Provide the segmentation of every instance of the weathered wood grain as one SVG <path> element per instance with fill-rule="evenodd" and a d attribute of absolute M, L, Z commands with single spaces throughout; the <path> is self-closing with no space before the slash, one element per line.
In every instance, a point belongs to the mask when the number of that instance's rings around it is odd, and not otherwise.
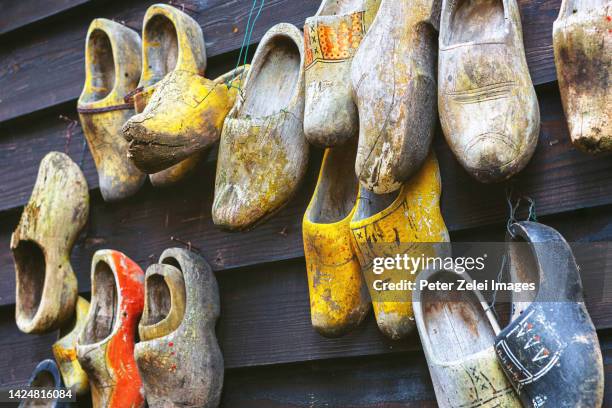
<path fill-rule="evenodd" d="M 21 0 L 17 1 L 4 1 L 2 5 L 2 14 L 0 17 L 0 35 L 5 34 L 11 31 L 48 18 L 75 8 L 75 7 L 91 3 L 96 0 L 56 0 L 52 1 L 44 0 Z"/>
<path fill-rule="evenodd" d="M 364 324 L 348 335 L 338 339 L 326 339 L 317 334 L 311 326 L 307 283 L 305 266 L 302 258 L 282 262 L 278 261 L 292 256 L 286 253 L 275 252 L 275 243 L 253 242 L 248 243 L 237 239 L 242 245 L 234 249 L 233 244 L 223 248 L 237 261 L 239 256 L 252 256 L 258 252 L 260 265 L 221 272 L 217 265 L 221 305 L 221 317 L 216 330 L 228 368 L 245 367 L 344 357 L 351 357 L 415 350 L 418 346 L 416 338 L 398 342 L 387 340 L 378 329 L 372 315 L 368 316 Z M 586 291 L 588 308 L 597 327 L 601 329 L 612 328 L 612 317 L 609 312 L 612 302 L 612 285 L 608 284 L 612 255 L 609 244 L 604 242 L 576 253 Z M 564 215 L 543 221 L 560 230 L 570 242 L 588 242 L 596 240 L 612 240 L 612 216 L 609 209 L 572 214 L 571 218 Z M 2 336 L 21 345 L 30 341 L 33 347 L 38 347 L 38 337 L 21 335 L 14 325 L 13 306 L 4 306 L 0 311 L 0 332 Z M 500 241 L 505 237 L 504 225 L 486 230 L 453 234 L 453 240 L 479 241 L 484 240 Z M 3 268 L 0 290 L 3 303 L 10 302 L 14 288 L 12 271 Z M 83 260 L 74 264 L 80 272 L 81 292 L 89 290 L 89 256 L 83 256 Z M 119 248 L 129 254 L 142 252 L 139 248 L 142 238 L 134 237 L 130 243 L 123 243 Z M 4 356 L 0 354 L 0 374 L 15 361 L 15 356 Z M 135 258 L 143 268 L 154 262 L 158 256 L 148 259 Z M 162 242 L 159 250 L 178 243 Z M 214 254 L 218 248 L 206 248 L 205 252 Z M 206 242 L 206 238 L 201 238 L 199 243 Z"/>
<path fill-rule="evenodd" d="M 505 198 L 507 185 L 514 186 L 515 191 L 530 196 L 536 200 L 539 214 L 545 215 L 604 205 L 612 203 L 612 162 L 609 156 L 592 156 L 581 153 L 572 146 L 567 130 L 557 89 L 539 91 L 540 106 L 542 113 L 542 127 L 539 144 L 534 157 L 525 170 L 512 182 L 496 185 L 483 185 L 470 178 L 457 162 L 442 137 L 438 136 L 435 143 L 441 167 L 443 186 L 442 206 L 445 219 L 449 228 L 454 231 L 503 221 L 507 213 Z M 55 112 L 47 117 L 4 129 L 0 138 L 0 212 L 19 207 L 27 202 L 35 179 L 39 162 L 49 150 L 65 151 L 67 141 L 67 122 L 58 117 L 59 113 Z M 214 177 L 213 170 L 202 169 L 198 178 L 172 190 L 147 191 L 138 195 L 135 201 L 142 204 L 148 199 L 146 206 L 153 213 L 158 210 L 156 201 L 165 202 L 165 209 L 156 213 L 164 218 L 166 210 L 171 215 L 180 209 L 186 219 L 208 215 L 212 205 L 201 201 L 211 193 Z M 68 153 L 77 163 L 81 163 L 90 187 L 98 187 L 97 175 L 88 148 L 83 146 L 83 136 L 78 126 L 72 133 L 72 138 L 68 146 Z M 289 204 L 289 210 L 298 215 L 310 197 L 310 189 L 298 196 Z M 117 211 L 129 208 L 137 212 L 137 206 L 131 201 L 111 206 Z M 266 224 L 275 224 L 279 231 L 287 220 L 280 221 L 275 217 Z M 312 178 L 319 170 L 311 161 L 309 172 Z M 209 163 L 215 160 L 217 154 L 215 150 L 209 155 Z M 219 66 L 227 67 L 232 64 L 227 61 Z M 65 115 L 75 118 L 75 113 Z"/>
<path fill-rule="evenodd" d="M 424 357 L 420 351 L 404 351 L 385 355 L 378 353 L 369 357 L 312 361 L 299 364 L 277 365 L 247 368 L 229 368 L 226 372 L 221 407 L 242 408 L 300 408 L 313 407 L 374 408 L 437 407 Z M 53 334 L 42 337 L 28 336 L 12 332 L 0 341 L 0 382 L 2 386 L 24 384 L 36 363 L 49 355 L 49 347 L 53 340 Z M 606 383 L 610 384 L 612 380 L 612 340 L 610 331 L 604 331 L 599 333 L 606 371 Z M 605 407 L 612 402 L 612 387 L 606 387 Z M 6 322 L 2 321 L 0 326 L 5 334 Z"/>
<path fill-rule="evenodd" d="M 102 6 L 90 7 L 78 16 L 8 42 L 0 52 L 0 89 L 4 90 L 0 103 L 0 122 L 15 118 L 62 103 L 75 100 L 81 91 L 84 76 L 84 39 L 90 20 L 96 17 L 105 17 L 124 22 L 132 28 L 140 30 L 143 16 L 147 7 L 156 0 L 133 0 L 113 3 Z M 173 2 L 180 5 L 202 25 L 210 56 L 223 54 L 240 48 L 252 2 L 245 0 L 182 0 Z M 556 80 L 551 41 L 552 24 L 557 15 L 560 4 L 560 0 L 521 0 L 520 4 L 522 13 L 526 50 L 532 78 L 536 85 Z M 266 3 L 252 35 L 251 43 L 257 43 L 268 28 L 280 22 L 288 22 L 302 27 L 306 17 L 313 15 L 321 2 L 317 0 L 294 1 L 290 0 L 273 0 Z"/>

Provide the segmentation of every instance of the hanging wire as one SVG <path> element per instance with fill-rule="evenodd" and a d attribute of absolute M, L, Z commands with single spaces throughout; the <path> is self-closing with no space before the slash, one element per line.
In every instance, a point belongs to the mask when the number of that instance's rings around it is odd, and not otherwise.
<path fill-rule="evenodd" d="M 236 79 L 238 70 L 242 61 L 242 65 L 246 65 L 248 58 L 248 53 L 255 25 L 261 14 L 266 0 L 261 0 L 257 13 L 253 19 L 253 15 L 257 6 L 258 0 L 253 0 L 253 4 L 250 11 L 247 21 L 246 28 L 236 65 L 233 77 L 229 80 L 228 87 L 236 87 L 240 92 L 244 78 L 245 70 L 240 71 L 240 80 L 237 87 L 233 85 L 233 81 Z"/>
<path fill-rule="evenodd" d="M 523 200 L 529 203 L 528 216 L 527 221 L 537 222 L 536 204 L 535 200 L 527 196 L 520 196 L 513 204 L 513 190 L 510 186 L 506 191 L 506 197 L 509 214 L 508 213 L 507 227 L 507 231 L 512 238 L 516 238 L 512 230 L 512 225 L 518 221 L 516 217 L 518 211 Z M 504 278 L 504 273 L 507 268 L 508 255 L 505 253 L 502 259 L 502 262 L 500 270 L 496 278 L 496 282 L 501 283 Z M 498 320 L 500 319 L 495 309 L 498 291 L 494 289 L 492 301 L 487 311 L 491 310 Z M 513 309 L 511 313 L 515 313 Z"/>

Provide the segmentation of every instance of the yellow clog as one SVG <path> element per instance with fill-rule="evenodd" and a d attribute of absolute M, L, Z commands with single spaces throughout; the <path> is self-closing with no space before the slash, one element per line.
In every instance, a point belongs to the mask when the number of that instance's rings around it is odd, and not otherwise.
<path fill-rule="evenodd" d="M 444 245 L 437 246 L 430 243 L 449 243 L 449 235 L 440 210 L 441 183 L 438 163 L 434 154 L 430 153 L 423 167 L 393 195 L 375 195 L 362 187 L 357 209 L 350 224 L 351 231 L 355 240 L 359 259 L 372 301 L 377 322 L 382 332 L 391 339 L 401 339 L 411 334 L 415 329 L 415 324 L 410 291 L 384 291 L 375 289 L 375 281 L 383 281 L 389 283 L 400 283 L 404 281 L 414 281 L 420 270 L 391 269 L 379 274 L 375 273 L 373 266 L 376 258 L 394 257 L 398 254 L 413 257 L 441 256 L 445 249 Z"/>
<path fill-rule="evenodd" d="M 337 337 L 345 334 L 360 324 L 370 308 L 369 299 L 353 244 L 349 225 L 356 208 L 355 204 L 358 192 L 358 181 L 353 171 L 356 153 L 356 144 L 351 141 L 349 146 L 341 146 L 326 150 L 316 189 L 303 219 L 303 237 L 309 286 L 312 326 L 322 335 L 328 337 Z"/>
<path fill-rule="evenodd" d="M 213 80 L 207 79 L 196 73 L 183 70 L 177 70 L 170 73 L 156 85 L 156 90 L 143 112 L 132 117 L 123 127 L 124 136 L 129 143 L 129 153 L 132 160 L 140 170 L 150 174 L 165 170 L 196 154 L 200 154 L 219 140 L 224 121 L 234 104 L 248 67 L 241 67 Z"/>
<path fill-rule="evenodd" d="M 98 172 L 100 190 L 105 201 L 114 201 L 123 199 L 136 193 L 144 183 L 145 175 L 133 165 L 127 156 L 128 146 L 121 133 L 121 127 L 133 114 L 133 106 L 124 102 L 124 96 L 134 90 L 137 84 L 141 69 L 140 48 L 142 44 L 137 33 L 129 28 L 107 19 L 98 18 L 92 21 L 87 34 L 85 56 L 85 83 L 77 105 L 81 124 Z"/>
<path fill-rule="evenodd" d="M 161 80 L 173 71 L 185 71 L 198 75 L 204 75 L 207 65 L 207 61 L 204 38 L 200 25 L 190 16 L 176 8 L 165 4 L 157 4 L 150 6 L 144 17 L 142 34 L 143 38 L 142 54 L 143 68 L 137 93 L 132 97 L 137 114 L 143 112 L 148 103 L 152 98 Z M 156 186 L 171 185 L 181 180 L 195 169 L 201 155 L 195 155 L 170 168 L 150 176 L 152 184 Z"/>
<path fill-rule="evenodd" d="M 76 347 L 77 339 L 81 331 L 85 325 L 90 305 L 88 301 L 81 297 L 79 297 L 76 304 L 75 316 L 70 327 L 60 330 L 59 338 L 57 342 L 53 344 L 52 349 L 54 357 L 62 377 L 65 387 L 73 391 L 78 395 L 85 395 L 89 390 L 89 384 L 87 375 L 78 361 Z"/>

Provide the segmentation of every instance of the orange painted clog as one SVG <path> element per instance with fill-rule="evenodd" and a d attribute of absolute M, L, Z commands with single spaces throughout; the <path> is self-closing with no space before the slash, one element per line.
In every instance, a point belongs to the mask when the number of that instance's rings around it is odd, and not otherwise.
<path fill-rule="evenodd" d="M 138 265 L 122 253 L 114 250 L 100 250 L 93 255 L 91 276 L 92 286 L 92 300 L 86 324 L 78 339 L 77 348 L 78 359 L 89 378 L 94 408 L 137 408 L 144 407 L 144 394 L 142 381 L 134 357 L 134 348 L 137 326 L 144 307 L 144 273 Z"/>

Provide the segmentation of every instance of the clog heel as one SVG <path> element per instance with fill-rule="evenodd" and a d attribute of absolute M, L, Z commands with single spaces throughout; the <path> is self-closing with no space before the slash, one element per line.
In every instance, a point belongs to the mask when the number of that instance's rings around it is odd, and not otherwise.
<path fill-rule="evenodd" d="M 316 15 L 307 19 L 304 26 L 305 70 L 305 104 L 304 127 L 305 136 L 310 143 L 318 146 L 331 147 L 343 144 L 356 135 L 359 129 L 357 109 L 353 101 L 350 79 L 350 69 L 353 58 L 376 13 L 381 0 L 352 0 L 348 1 L 330 0 L 323 0 Z"/>
<path fill-rule="evenodd" d="M 590 408 L 602 407 L 604 395 L 604 364 L 596 329 L 584 303 L 582 281 L 572 250 L 561 234 L 552 228 L 535 222 L 518 222 L 510 226 L 508 238 L 508 252 L 510 281 L 515 284 L 534 284 L 535 290 L 512 293 L 513 320 L 497 337 L 495 346 L 499 359 L 508 378 L 519 394 L 524 407 L 533 408 L 545 406 L 565 408 L 577 407 Z"/>
<path fill-rule="evenodd" d="M 353 60 L 351 71 L 352 86 L 359 115 L 359 146 L 356 163 L 356 172 L 362 185 L 368 190 L 377 194 L 386 194 L 398 191 L 404 182 L 418 171 L 428 155 L 436 124 L 436 84 L 435 65 L 436 49 L 435 42 L 439 11 L 438 0 L 382 0 L 375 18 Z"/>
<path fill-rule="evenodd" d="M 186 71 L 182 74 L 178 74 L 173 87 L 174 79 L 165 87 L 167 92 L 180 86 L 179 93 L 185 92 L 185 97 L 189 98 L 194 91 L 189 84 L 184 82 L 189 73 L 196 75 L 203 76 L 207 66 L 207 59 L 204 38 L 200 25 L 190 16 L 176 8 L 165 4 L 156 4 L 149 7 L 144 16 L 142 33 L 143 39 L 142 54 L 143 66 L 139 84 L 136 92 L 131 96 L 137 113 L 143 112 L 157 90 L 162 80 L 172 72 Z M 196 154 L 171 167 L 149 176 L 153 185 L 161 187 L 177 183 L 193 172 L 202 155 Z M 160 132 L 170 129 L 173 134 L 179 133 L 182 126 L 180 115 L 174 116 L 172 109 L 168 114 L 168 122 Z M 130 154 L 139 164 L 138 152 L 142 150 L 142 146 L 138 147 L 139 139 L 130 139 Z M 170 97 L 168 104 L 174 110 L 180 106 L 179 97 L 164 92 L 164 97 Z M 191 106 L 195 103 L 192 99 Z"/>
<path fill-rule="evenodd" d="M 149 174 L 156 173 L 169 168 L 196 154 L 200 154 L 219 140 L 225 118 L 234 104 L 249 67 L 241 67 L 214 80 L 207 79 L 197 73 L 184 70 L 174 70 L 156 84 L 156 91 L 142 113 L 135 115 L 123 126 L 123 133 L 130 146 L 130 155 L 137 167 Z"/>
<path fill-rule="evenodd" d="M 34 388 L 41 388 L 57 390 L 58 395 L 64 387 L 58 368 L 53 360 L 47 359 L 39 363 L 34 370 L 28 382 L 28 386 Z M 23 401 L 19 404 L 19 408 L 29 408 L 34 407 L 41 408 L 69 408 L 70 404 L 61 402 L 57 399 L 32 400 Z"/>
<path fill-rule="evenodd" d="M 213 220 L 215 224 L 228 229 L 239 230 L 247 229 L 273 214 L 289 201 L 296 191 L 305 173 L 308 160 L 308 146 L 303 133 L 304 99 L 304 73 L 303 35 L 300 30 L 289 24 L 279 24 L 269 30 L 259 44 L 247 77 L 243 95 L 226 118 L 220 141 L 213 208 Z"/>
<path fill-rule="evenodd" d="M 327 337 L 339 337 L 349 332 L 360 324 L 370 308 L 370 301 L 352 240 L 349 224 L 355 211 L 359 185 L 354 173 L 353 168 L 356 151 L 356 139 L 345 146 L 327 149 L 324 156 L 316 189 L 303 219 L 303 237 L 309 287 L 311 316 L 312 324 L 316 331 Z"/>
<path fill-rule="evenodd" d="M 77 340 L 77 357 L 89 380 L 94 408 L 144 408 L 144 393 L 142 383 L 134 357 L 134 347 L 137 325 L 143 310 L 144 300 L 144 274 L 137 264 L 120 252 L 111 250 L 99 250 L 93 255 L 91 276 L 92 288 L 92 299 L 86 323 Z"/>
<path fill-rule="evenodd" d="M 421 291 L 419 283 L 413 293 L 414 314 L 432 380 L 439 408 L 470 407 L 493 408 L 522 408 L 521 403 L 510 383 L 507 379 L 497 358 L 494 346 L 496 335 L 501 331 L 490 308 L 478 291 L 459 288 L 462 281 L 467 283 L 465 287 L 473 282 L 469 275 L 443 270 L 438 271 L 426 270 L 417 277 L 417 282 L 449 284 L 453 285 L 450 290 L 437 290 L 424 287 Z"/>
<path fill-rule="evenodd" d="M 610 87 L 610 79 L 612 75 L 612 2 L 608 0 L 563 0 L 559 15 L 553 26 L 553 43 L 559 87 L 572 142 L 582 150 L 591 153 L 612 151 L 612 93 Z"/>
<path fill-rule="evenodd" d="M 84 134 L 86 138 L 98 172 L 100 190 L 105 201 L 116 201 L 131 196 L 139 190 L 145 181 L 145 175 L 133 165 L 127 157 L 128 145 L 121 135 L 121 127 L 133 113 L 132 105 L 124 102 L 124 96 L 134 90 L 137 84 L 141 68 L 140 48 L 141 44 L 138 34 L 134 30 L 109 20 L 100 18 L 92 21 L 87 34 L 85 57 L 85 84 L 79 99 L 77 108 Z"/>
<path fill-rule="evenodd" d="M 374 269 L 375 258 L 390 257 L 406 254 L 414 258 L 440 256 L 448 254 L 449 235 L 440 210 L 441 183 L 437 159 L 432 151 L 420 171 L 402 186 L 398 193 L 381 196 L 371 193 L 362 186 L 356 211 L 353 216 L 350 226 L 356 245 L 357 253 L 364 277 L 370 293 L 377 322 L 380 329 L 390 339 L 401 339 L 413 334 L 415 327 L 411 298 L 408 291 L 399 291 L 387 290 L 376 285 L 376 281 L 383 281 L 399 285 L 404 281 L 413 281 L 420 270 L 390 269 L 380 273 Z"/>
<path fill-rule="evenodd" d="M 59 338 L 57 342 L 53 344 L 52 349 L 54 357 L 61 374 L 65 387 L 71 390 L 79 396 L 85 396 L 89 391 L 89 384 L 87 375 L 78 361 L 76 347 L 78 337 L 86 323 L 89 310 L 89 302 L 83 298 L 79 297 L 76 304 L 75 313 L 73 320 L 69 326 L 60 330 Z"/>
<path fill-rule="evenodd" d="M 539 106 L 526 61 L 520 16 L 516 0 L 443 0 L 439 44 L 439 73 L 438 102 L 442 127 L 447 141 L 456 157 L 468 173 L 480 181 L 488 183 L 506 180 L 522 170 L 530 160 L 536 148 L 540 126 Z"/>
<path fill-rule="evenodd" d="M 76 239 L 86 223 L 89 212 L 89 194 L 86 180 L 80 169 L 67 155 L 57 152 L 51 152 L 45 156 L 41 162 L 36 182 L 29 201 L 24 209 L 18 226 L 11 238 L 11 248 L 15 264 L 16 276 L 16 324 L 23 333 L 46 333 L 62 327 L 72 318 L 77 298 L 77 280 L 70 262 L 70 255 Z"/>
<path fill-rule="evenodd" d="M 150 408 L 187 407 L 213 408 L 218 406 L 223 382 L 224 370 L 223 358 L 215 334 L 215 325 L 220 313 L 220 307 L 217 283 L 210 266 L 199 256 L 186 250 L 174 248 L 164 251 L 158 263 L 148 267 L 145 283 L 145 308 L 139 327 L 140 341 L 135 348 L 135 358 L 144 382 L 147 402 Z"/>

